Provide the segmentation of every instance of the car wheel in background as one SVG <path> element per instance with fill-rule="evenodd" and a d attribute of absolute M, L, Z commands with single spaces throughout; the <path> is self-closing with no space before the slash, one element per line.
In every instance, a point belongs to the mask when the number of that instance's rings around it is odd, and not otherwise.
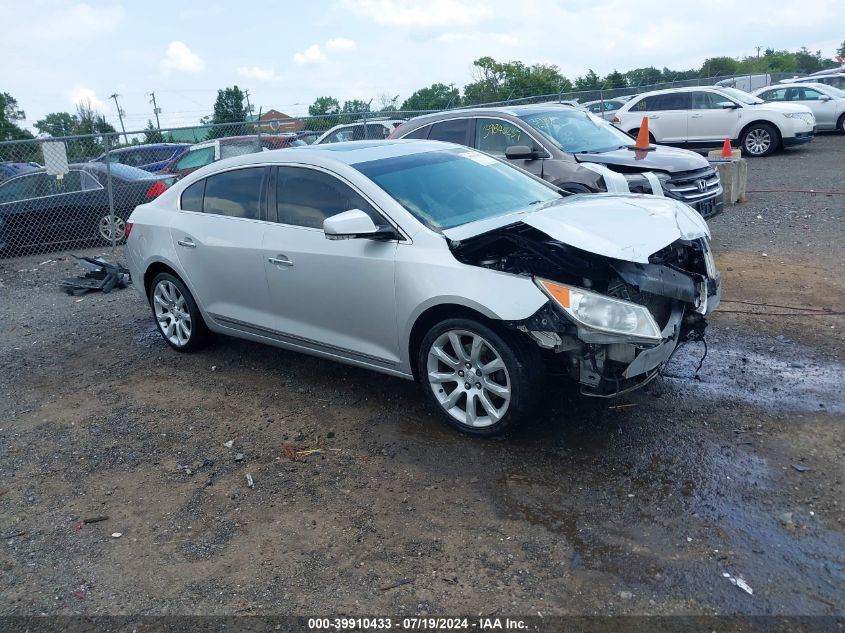
<path fill-rule="evenodd" d="M 501 433 L 527 414 L 538 404 L 543 376 L 543 364 L 538 349 L 527 340 L 523 342 L 508 333 L 500 333 L 481 323 L 470 319 L 458 318 L 443 321 L 431 328 L 424 338 L 420 347 L 418 362 L 419 377 L 428 400 L 449 424 L 460 431 L 479 436 L 493 436 Z"/>
<path fill-rule="evenodd" d="M 114 233 L 114 239 L 115 243 L 120 243 L 125 237 L 126 228 L 124 219 L 120 218 L 119 216 L 115 216 L 113 222 L 111 214 L 107 214 L 101 218 L 98 223 L 98 236 L 101 241 L 107 244 L 112 244 L 112 233 Z"/>
<path fill-rule="evenodd" d="M 771 155 L 777 148 L 779 144 L 779 136 L 777 131 L 772 125 L 764 123 L 755 123 L 750 126 L 744 131 L 740 140 L 741 149 L 743 153 L 750 156 L 759 157 Z"/>
<path fill-rule="evenodd" d="M 183 282 L 170 273 L 161 273 L 154 278 L 150 288 L 149 300 L 157 326 L 165 340 L 173 349 L 182 352 L 191 352 L 200 349 L 207 341 L 209 333 L 201 314 L 193 298 Z"/>
<path fill-rule="evenodd" d="M 841 134 L 845 134 L 845 114 L 844 114 L 839 117 L 837 124 L 837 129 Z"/>

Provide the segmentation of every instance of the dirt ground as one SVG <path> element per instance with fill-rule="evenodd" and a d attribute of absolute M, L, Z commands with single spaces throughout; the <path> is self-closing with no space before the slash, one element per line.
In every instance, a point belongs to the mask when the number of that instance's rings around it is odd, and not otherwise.
<path fill-rule="evenodd" d="M 0 263 L 0 614 L 476 614 L 725 614 L 842 615 L 845 602 L 845 365 L 845 196 L 760 192 L 710 222 L 726 300 L 710 322 L 708 355 L 698 379 L 693 375 L 704 348 L 690 343 L 649 389 L 612 401 L 585 399 L 567 385 L 552 383 L 543 415 L 503 439 L 488 441 L 462 437 L 428 414 L 415 384 L 252 343 L 222 338 L 197 355 L 177 355 L 160 340 L 145 302 L 132 290 L 74 298 L 60 292 L 55 281 L 76 271 L 66 254 L 49 253 Z M 840 191 L 845 137 L 824 134 L 811 144 L 749 163 L 749 189 L 789 188 Z M 281 445 L 319 451 L 290 461 Z M 724 574 L 743 578 L 754 594 L 739 589 Z M 810 315 L 774 305 L 816 309 Z"/>

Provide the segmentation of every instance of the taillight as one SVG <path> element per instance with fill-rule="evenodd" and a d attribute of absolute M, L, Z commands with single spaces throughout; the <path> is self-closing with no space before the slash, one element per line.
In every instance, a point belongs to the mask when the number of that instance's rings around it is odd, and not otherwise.
<path fill-rule="evenodd" d="M 620 120 L 617 115 L 612 118 L 612 122 L 615 123 L 620 123 Z"/>
<path fill-rule="evenodd" d="M 150 187 L 145 194 L 145 197 L 149 199 L 153 199 L 157 197 L 167 190 L 167 185 L 160 180 L 153 183 Z"/>
<path fill-rule="evenodd" d="M 133 223 L 130 221 L 126 221 L 125 224 L 125 230 L 124 237 L 128 239 L 133 227 Z"/>

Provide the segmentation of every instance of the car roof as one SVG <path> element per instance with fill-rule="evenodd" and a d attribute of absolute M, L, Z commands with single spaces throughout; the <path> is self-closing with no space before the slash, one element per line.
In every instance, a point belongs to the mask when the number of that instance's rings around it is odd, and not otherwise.
<path fill-rule="evenodd" d="M 150 144 L 144 144 L 118 148 L 111 150 L 111 153 L 123 153 L 154 148 L 163 148 L 165 149 L 185 147 L 191 145 L 188 143 L 154 143 Z"/>
<path fill-rule="evenodd" d="M 721 92 L 726 86 L 693 86 L 689 87 L 681 87 L 657 90 L 642 93 L 633 96 L 630 101 L 632 102 L 637 99 L 642 97 L 656 95 L 684 92 L 700 91 Z"/>
<path fill-rule="evenodd" d="M 443 119 L 458 118 L 466 116 L 478 116 L 500 114 L 504 114 L 516 117 L 524 115 L 539 114 L 557 109 L 569 111 L 580 111 L 570 105 L 556 102 L 549 103 L 503 106 L 473 107 L 452 109 L 423 115 L 409 119 L 406 123 L 412 122 L 417 123 L 427 120 L 435 121 Z"/>
<path fill-rule="evenodd" d="M 766 90 L 788 88 L 792 87 L 799 88 L 797 87 L 806 88 L 808 87 L 813 88 L 818 88 L 822 90 L 830 89 L 832 86 L 818 82 L 802 81 L 804 82 L 780 83 L 771 85 L 761 88 L 754 92 L 761 92 Z"/>

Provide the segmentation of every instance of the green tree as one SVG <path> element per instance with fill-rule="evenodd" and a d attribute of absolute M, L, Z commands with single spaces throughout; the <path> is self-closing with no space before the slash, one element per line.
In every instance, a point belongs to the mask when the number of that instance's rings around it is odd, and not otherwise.
<path fill-rule="evenodd" d="M 646 86 L 659 83 L 664 79 L 661 71 L 653 66 L 649 66 L 626 71 L 623 75 L 626 81 L 627 85 L 634 87 Z"/>
<path fill-rule="evenodd" d="M 32 133 L 18 126 L 17 122 L 25 119 L 26 115 L 24 111 L 18 107 L 18 102 L 13 96 L 4 92 L 0 94 L 0 141 L 29 139 L 33 138 Z"/>
<path fill-rule="evenodd" d="M 592 69 L 588 69 L 587 75 L 577 77 L 574 83 L 574 89 L 580 91 L 591 90 L 599 90 L 602 86 L 601 81 L 597 75 Z"/>
<path fill-rule="evenodd" d="M 224 124 L 229 123 L 234 125 L 224 125 L 211 128 L 208 133 L 208 139 L 220 138 L 226 136 L 248 133 L 251 126 L 243 125 L 247 115 L 244 92 L 236 85 L 218 90 L 211 120 L 212 124 Z"/>
<path fill-rule="evenodd" d="M 797 69 L 800 72 L 809 74 L 826 68 L 835 65 L 832 61 L 823 59 L 820 50 L 814 53 L 810 51 L 804 46 L 800 50 L 794 53 Z"/>
<path fill-rule="evenodd" d="M 78 116 L 65 112 L 56 112 L 45 115 L 45 117 L 35 122 L 34 126 L 40 133 L 49 135 L 55 137 L 69 136 L 77 133 L 79 122 Z"/>
<path fill-rule="evenodd" d="M 571 84 L 560 72 L 557 66 L 544 64 L 527 65 L 522 62 L 516 61 L 500 63 L 488 56 L 480 58 L 474 62 L 473 81 L 464 88 L 463 102 L 468 105 L 494 101 L 501 101 L 531 96 L 558 94 L 571 89 Z"/>
<path fill-rule="evenodd" d="M 840 47 L 837 48 L 836 53 L 836 59 L 837 63 L 842 64 L 845 60 L 845 41 L 843 41 Z"/>
<path fill-rule="evenodd" d="M 452 84 L 448 85 L 441 83 L 435 83 L 429 87 L 420 89 L 416 91 L 407 99 L 403 103 L 401 109 L 407 111 L 443 110 L 452 107 L 456 107 L 461 105 L 461 98 L 459 89 Z"/>
<path fill-rule="evenodd" d="M 101 135 L 110 135 L 109 147 L 113 147 L 117 145 L 118 140 L 115 128 L 109 123 L 101 113 L 94 109 L 89 100 L 77 104 L 77 109 L 75 117 L 77 122 L 72 131 L 73 136 L 79 135 L 84 137 L 66 142 L 68 156 L 70 160 L 80 161 L 95 158 L 103 153 L 106 145 Z"/>
<path fill-rule="evenodd" d="M 739 62 L 731 57 L 721 56 L 706 59 L 701 70 L 701 75 L 705 77 L 726 76 L 736 75 L 739 71 Z"/>
<path fill-rule="evenodd" d="M 309 106 L 309 116 L 323 116 L 329 114 L 337 114 L 340 110 L 340 106 L 339 102 L 336 98 L 329 96 L 322 96 L 317 98 L 313 104 Z"/>
<path fill-rule="evenodd" d="M 160 130 L 154 126 L 151 120 L 148 120 L 148 124 L 144 131 L 144 143 L 148 144 L 157 143 L 164 143 L 164 138 Z"/>
<path fill-rule="evenodd" d="M 615 69 L 604 78 L 602 87 L 605 89 L 615 89 L 627 87 L 626 77 Z"/>
<path fill-rule="evenodd" d="M 344 101 L 341 111 L 343 113 L 355 114 L 362 113 L 370 113 L 370 105 L 369 103 L 359 99 L 350 100 Z"/>
<path fill-rule="evenodd" d="M 399 108 L 398 99 L 399 101 L 399 95 L 391 96 L 387 93 L 381 93 L 378 97 L 378 112 L 396 112 Z"/>

